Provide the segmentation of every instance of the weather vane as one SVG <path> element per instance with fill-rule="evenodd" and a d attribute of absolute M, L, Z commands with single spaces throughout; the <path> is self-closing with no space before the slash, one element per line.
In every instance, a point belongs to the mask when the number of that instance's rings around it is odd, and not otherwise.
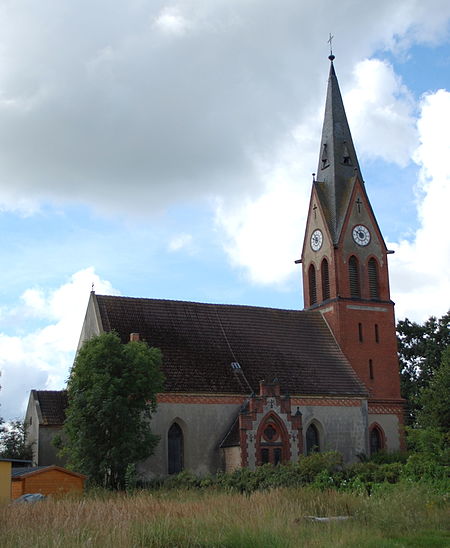
<path fill-rule="evenodd" d="M 329 34 L 329 38 L 327 42 L 329 43 L 330 49 L 330 54 L 328 58 L 332 61 L 336 58 L 335 57 L 333 54 L 332 45 L 332 41 L 334 37 L 330 32 Z"/>
<path fill-rule="evenodd" d="M 91 285 L 91 290 L 93 293 L 94 290 L 94 286 L 95 288 L 94 280 Z"/>

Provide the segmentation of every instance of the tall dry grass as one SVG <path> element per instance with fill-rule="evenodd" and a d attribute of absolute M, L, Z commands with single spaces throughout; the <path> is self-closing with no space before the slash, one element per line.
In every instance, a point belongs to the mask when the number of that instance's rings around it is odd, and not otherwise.
<path fill-rule="evenodd" d="M 0 509 L 0 547 L 70 547 L 74 546 L 149 547 L 325 547 L 349 547 L 419 546 L 423 544 L 398 544 L 395 538 L 419 538 L 425 534 L 425 542 L 438 532 L 437 543 L 429 545 L 440 546 L 439 539 L 450 540 L 443 532 L 447 524 L 448 510 L 443 499 L 429 493 L 425 488 L 392 486 L 388 490 L 370 497 L 348 493 L 322 492 L 307 488 L 299 489 L 284 489 L 256 492 L 249 496 L 210 491 L 141 492 L 131 495 L 99 492 L 76 498 L 49 499 L 32 505 L 22 504 L 3 505 Z M 326 523 L 313 523 L 304 518 L 311 515 L 320 516 L 350 515 L 351 520 Z"/>

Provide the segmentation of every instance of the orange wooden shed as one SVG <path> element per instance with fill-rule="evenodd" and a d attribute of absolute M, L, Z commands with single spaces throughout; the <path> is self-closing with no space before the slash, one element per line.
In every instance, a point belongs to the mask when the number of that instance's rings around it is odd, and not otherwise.
<path fill-rule="evenodd" d="M 11 498 L 15 499 L 24 494 L 31 493 L 40 493 L 44 495 L 57 494 L 62 494 L 72 492 L 82 492 L 84 487 L 86 476 L 76 473 L 55 465 L 46 466 L 23 468 L 13 468 L 11 474 Z"/>

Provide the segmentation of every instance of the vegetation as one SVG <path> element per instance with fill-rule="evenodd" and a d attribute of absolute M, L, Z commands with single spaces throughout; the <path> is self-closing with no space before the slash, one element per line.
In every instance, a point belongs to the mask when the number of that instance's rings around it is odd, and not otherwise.
<path fill-rule="evenodd" d="M 440 413 L 435 406 L 431 405 L 432 395 L 427 391 L 431 384 L 432 392 L 441 394 L 445 393 L 447 402 L 449 401 L 450 383 L 445 383 L 449 376 L 448 353 L 447 349 L 450 344 L 450 311 L 438 319 L 432 316 L 422 325 L 407 319 L 397 322 L 397 333 L 401 382 L 401 392 L 407 403 L 406 412 L 407 425 L 436 426 L 432 421 Z M 446 358 L 446 374 L 437 374 Z M 428 418 L 428 409 L 432 413 Z"/>
<path fill-rule="evenodd" d="M 3 458 L 30 460 L 32 459 L 32 446 L 27 441 L 26 427 L 23 421 L 15 420 L 6 425 L 5 425 L 0 418 L 0 457 Z"/>
<path fill-rule="evenodd" d="M 161 355 L 159 349 L 149 348 L 145 342 L 130 342 L 124 345 L 116 333 L 105 333 L 86 342 L 77 356 L 68 381 L 68 402 L 67 417 L 64 427 L 64 434 L 59 441 L 63 440 L 63 454 L 67 455 L 69 465 L 75 470 L 87 475 L 92 484 L 114 489 L 124 489 L 129 479 L 133 464 L 150 456 L 159 439 L 151 433 L 149 422 L 156 405 L 156 394 L 162 390 L 163 377 L 160 371 Z"/>
<path fill-rule="evenodd" d="M 411 547 L 447 546 L 450 540 L 448 528 L 448 507 L 443 496 L 436 493 L 425 485 L 409 485 L 401 484 L 375 490 L 369 497 L 366 493 L 329 490 L 322 491 L 310 487 L 273 489 L 244 495 L 213 489 L 182 491 L 178 490 L 155 492 L 141 491 L 131 495 L 101 491 L 94 491 L 82 497 L 51 499 L 32 505 L 13 505 L 0 507 L 0 545 L 5 548 L 20 546 L 48 547 L 52 546 L 135 547 L 217 547 L 243 548 L 294 547 L 313 548 L 334 546 L 380 548 L 404 546 Z M 322 523 L 311 520 L 311 516 L 328 517 L 345 516 L 349 519 Z"/>

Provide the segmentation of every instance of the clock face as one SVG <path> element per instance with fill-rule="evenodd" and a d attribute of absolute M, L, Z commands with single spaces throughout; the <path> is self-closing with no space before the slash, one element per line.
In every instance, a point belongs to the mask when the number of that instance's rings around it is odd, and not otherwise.
<path fill-rule="evenodd" d="M 358 245 L 363 246 L 367 246 L 369 243 L 371 238 L 369 230 L 363 225 L 358 225 L 353 228 L 353 230 L 352 235 L 354 240 Z"/>
<path fill-rule="evenodd" d="M 321 248 L 323 240 L 323 236 L 321 230 L 317 229 L 312 233 L 311 237 L 310 244 L 313 251 L 317 251 Z"/>

